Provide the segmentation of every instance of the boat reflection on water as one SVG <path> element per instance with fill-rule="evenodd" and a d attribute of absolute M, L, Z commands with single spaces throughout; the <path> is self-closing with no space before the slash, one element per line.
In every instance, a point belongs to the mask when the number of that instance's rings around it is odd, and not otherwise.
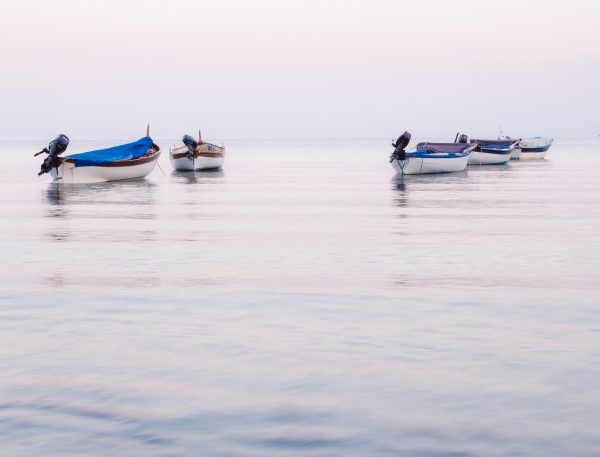
<path fill-rule="evenodd" d="M 62 242 L 72 240 L 72 235 L 77 233 L 77 227 L 89 224 L 89 220 L 94 220 L 93 229 L 100 236 L 111 239 L 111 233 L 117 225 L 129 224 L 130 219 L 147 220 L 156 218 L 156 202 L 155 193 L 157 185 L 144 179 L 135 179 L 126 181 L 83 184 L 71 184 L 56 182 L 48 183 L 48 187 L 42 192 L 42 202 L 46 207 L 45 217 L 62 221 L 48 225 L 47 237 L 55 241 Z M 137 240 L 146 240 L 153 237 L 148 230 L 139 230 L 134 233 Z M 95 222 L 99 220 L 111 222 Z M 128 231 L 122 232 L 126 235 Z"/>
<path fill-rule="evenodd" d="M 46 217 L 55 218 L 64 218 L 68 216 L 68 209 L 64 205 L 65 201 L 64 200 L 63 186 L 55 182 L 50 182 L 48 186 L 42 193 L 42 201 L 46 202 L 50 205 L 46 214 Z"/>
<path fill-rule="evenodd" d="M 508 162 L 501 164 L 486 165 L 476 164 L 468 164 L 468 171 L 478 171 L 482 170 L 493 171 L 502 171 L 509 170 L 513 169 L 512 165 Z"/>
<path fill-rule="evenodd" d="M 416 184 L 441 184 L 454 183 L 464 181 L 468 178 L 468 174 L 466 170 L 464 171 L 446 173 L 427 174 L 413 175 L 405 175 L 397 174 L 393 177 L 397 180 L 402 181 L 412 187 Z"/>
<path fill-rule="evenodd" d="M 181 214 L 188 222 L 209 221 L 215 221 L 219 219 L 220 207 L 224 193 L 225 174 L 223 170 L 192 171 L 182 170 L 173 170 L 170 175 L 171 180 L 170 193 L 174 204 L 185 209 Z M 181 233 L 173 234 L 174 239 L 190 242 L 201 242 L 206 236 L 206 226 L 201 227 L 194 224 L 183 226 Z M 187 184 L 203 185 L 201 189 Z"/>
<path fill-rule="evenodd" d="M 44 193 L 46 202 L 52 205 L 130 205 L 134 206 L 141 205 L 151 205 L 155 203 L 154 192 L 157 186 L 155 183 L 142 178 L 136 179 L 110 182 L 88 183 L 68 183 L 54 182 L 48 183 L 48 187 Z"/>
<path fill-rule="evenodd" d="M 393 205 L 401 207 L 414 207 L 421 203 L 431 199 L 436 200 L 436 196 L 441 196 L 441 193 L 447 191 L 454 191 L 461 188 L 465 190 L 469 184 L 469 177 L 466 171 L 438 174 L 407 175 L 397 174 L 393 176 L 391 180 Z M 411 202 L 408 195 L 412 192 L 414 196 Z M 397 217 L 408 217 L 404 213 Z M 490 169 L 489 165 L 486 169 Z"/>
<path fill-rule="evenodd" d="M 145 179 L 135 179 L 126 181 L 91 183 L 71 183 L 51 182 L 42 190 L 42 205 L 45 218 L 40 228 L 40 236 L 48 242 L 46 251 L 39 251 L 40 258 L 54 258 L 59 255 L 63 263 L 39 276 L 39 281 L 46 286 L 60 288 L 91 283 L 112 287 L 147 287 L 158 282 L 158 273 L 139 266 L 135 274 L 123 274 L 124 269 L 131 265 L 132 258 L 144 259 L 145 252 L 152 252 L 153 247 L 160 238 L 159 203 L 157 199 L 157 184 Z M 114 262 L 115 249 L 131 252 L 127 262 Z M 80 256 L 81 246 L 85 246 L 88 254 L 85 258 Z M 60 248 L 55 244 L 64 244 Z"/>
<path fill-rule="evenodd" d="M 50 182 L 48 186 L 44 193 L 47 201 L 50 205 L 61 205 L 63 196 L 62 195 L 62 185 L 55 182 Z"/>
<path fill-rule="evenodd" d="M 393 176 L 391 181 L 393 189 L 403 192 L 406 196 L 408 189 L 419 190 L 435 190 L 448 185 L 455 185 L 465 183 L 468 181 L 468 175 L 467 171 L 461 171 L 459 172 L 440 174 L 431 174 L 409 175 L 396 174 Z M 491 169 L 495 166 L 487 166 L 486 169 Z"/>
<path fill-rule="evenodd" d="M 220 169 L 219 170 L 209 171 L 191 171 L 173 170 L 171 173 L 172 181 L 180 183 L 191 183 L 206 184 L 218 182 L 225 176 L 224 170 Z"/>
<path fill-rule="evenodd" d="M 391 179 L 392 189 L 396 192 L 393 192 L 392 197 L 393 202 L 395 206 L 399 206 L 403 207 L 408 205 L 408 191 L 404 178 L 403 180 L 404 175 L 398 174 Z"/>

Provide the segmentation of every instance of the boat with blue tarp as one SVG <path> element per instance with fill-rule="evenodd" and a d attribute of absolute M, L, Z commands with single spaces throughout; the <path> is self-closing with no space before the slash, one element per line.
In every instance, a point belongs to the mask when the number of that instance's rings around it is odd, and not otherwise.
<path fill-rule="evenodd" d="M 142 178 L 148 175 L 154 168 L 160 155 L 160 148 L 155 144 L 150 136 L 146 136 L 134 142 L 113 147 L 74 154 L 66 156 L 62 156 L 69 144 L 68 136 L 61 134 L 51 141 L 48 147 L 36 154 L 47 153 L 48 155 L 42 164 L 38 176 L 48 172 L 55 181 L 71 183 L 100 182 Z"/>

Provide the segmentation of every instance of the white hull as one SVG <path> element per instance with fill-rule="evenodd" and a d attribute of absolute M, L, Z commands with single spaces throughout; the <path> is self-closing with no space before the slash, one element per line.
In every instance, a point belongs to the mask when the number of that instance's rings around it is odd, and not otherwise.
<path fill-rule="evenodd" d="M 511 159 L 512 155 L 512 151 L 506 154 L 501 154 L 491 153 L 484 151 L 473 151 L 470 156 L 468 162 L 471 165 L 494 165 L 507 163 Z"/>
<path fill-rule="evenodd" d="M 222 168 L 225 158 L 225 149 L 210 143 L 203 143 L 198 145 L 194 153 L 194 157 L 190 158 L 186 156 L 188 149 L 184 146 L 170 150 L 170 159 L 172 166 L 175 170 L 185 171 L 200 170 L 216 170 Z"/>
<path fill-rule="evenodd" d="M 523 161 L 530 160 L 537 160 L 544 159 L 548 151 L 538 152 L 533 152 L 521 151 L 520 158 L 520 160 L 525 160 Z"/>
<path fill-rule="evenodd" d="M 518 147 L 514 149 L 513 150 L 510 156 L 510 160 L 520 160 L 521 156 L 521 151 Z"/>
<path fill-rule="evenodd" d="M 396 172 L 408 175 L 420 174 L 441 173 L 465 171 L 470 155 L 455 157 L 435 157 L 435 154 L 430 154 L 432 157 L 409 157 L 403 161 L 393 160 L 392 164 Z"/>
<path fill-rule="evenodd" d="M 535 137 L 531 138 L 522 139 L 519 144 L 520 152 L 520 160 L 539 160 L 544 159 L 547 153 L 553 142 L 552 138 Z"/>
<path fill-rule="evenodd" d="M 73 183 L 88 183 L 113 181 L 142 178 L 148 175 L 155 168 L 159 154 L 156 154 L 153 160 L 140 164 L 128 166 L 85 166 L 75 167 L 73 163 L 68 162 L 64 162 L 57 168 L 52 168 L 50 174 L 56 182 Z"/>
<path fill-rule="evenodd" d="M 222 168 L 224 161 L 224 157 L 199 157 L 192 159 L 186 157 L 180 158 L 176 158 L 171 157 L 170 159 L 172 166 L 175 170 L 186 171 L 201 170 L 218 169 Z"/>

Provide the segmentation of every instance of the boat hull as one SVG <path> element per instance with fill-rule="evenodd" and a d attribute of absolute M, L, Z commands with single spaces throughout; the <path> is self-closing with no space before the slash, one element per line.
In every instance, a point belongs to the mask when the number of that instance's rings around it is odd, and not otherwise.
<path fill-rule="evenodd" d="M 209 157 L 199 157 L 192 159 L 185 157 L 181 158 L 176 158 L 178 159 L 171 158 L 171 162 L 172 166 L 175 170 L 183 171 L 204 170 L 217 170 L 222 168 L 224 161 L 223 157 L 219 158 Z"/>
<path fill-rule="evenodd" d="M 114 162 L 100 166 L 77 166 L 67 158 L 63 159 L 61 165 L 57 168 L 53 168 L 50 173 L 54 180 L 58 182 L 69 183 L 88 183 L 125 180 L 130 179 L 142 178 L 151 173 L 157 163 L 160 153 L 158 151 L 148 155 L 137 159 Z"/>
<path fill-rule="evenodd" d="M 511 159 L 514 148 L 503 150 L 487 150 L 482 147 L 480 151 L 473 151 L 470 156 L 468 162 L 471 165 L 497 165 L 507 163 Z"/>
<path fill-rule="evenodd" d="M 183 146 L 170 151 L 170 159 L 172 167 L 176 170 L 182 171 L 205 170 L 217 170 L 222 168 L 225 158 L 225 149 L 221 147 L 207 143 L 203 143 L 196 150 L 192 158 L 187 157 L 187 147 Z"/>
<path fill-rule="evenodd" d="M 523 139 L 519 144 L 520 152 L 520 160 L 537 160 L 544 159 L 549 149 L 553 142 L 553 139 L 538 137 L 534 138 Z"/>
<path fill-rule="evenodd" d="M 548 149 L 547 147 L 545 150 L 535 150 L 535 148 L 531 149 L 521 149 L 520 160 L 539 160 L 544 159 L 547 153 Z"/>
<path fill-rule="evenodd" d="M 428 154 L 429 157 L 408 157 L 404 160 L 392 160 L 393 167 L 397 173 L 401 173 L 407 175 L 440 173 L 458 172 L 466 170 L 470 154 L 458 155 L 453 157 L 444 155 Z"/>

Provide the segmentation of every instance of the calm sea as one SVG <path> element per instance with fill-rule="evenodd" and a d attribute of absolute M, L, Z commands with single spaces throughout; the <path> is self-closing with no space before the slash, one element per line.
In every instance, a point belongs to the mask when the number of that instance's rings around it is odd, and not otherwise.
<path fill-rule="evenodd" d="M 128 457 L 181 456 L 291 457 L 452 456 L 599 456 L 600 452 L 600 143 L 599 139 L 556 140 L 545 161 L 472 168 L 463 173 L 395 179 L 388 161 L 390 140 L 230 141 L 224 171 L 216 173 L 173 173 L 166 152 L 160 162 L 166 176 L 157 168 L 145 181 L 61 186 L 36 176 L 40 160 L 31 156 L 48 142 L 1 143 L 0 202 L 0 454 L 9 457 L 84 456 Z M 109 145 L 113 142 L 72 143 L 71 152 Z M 157 141 L 165 152 L 172 141 Z"/>

